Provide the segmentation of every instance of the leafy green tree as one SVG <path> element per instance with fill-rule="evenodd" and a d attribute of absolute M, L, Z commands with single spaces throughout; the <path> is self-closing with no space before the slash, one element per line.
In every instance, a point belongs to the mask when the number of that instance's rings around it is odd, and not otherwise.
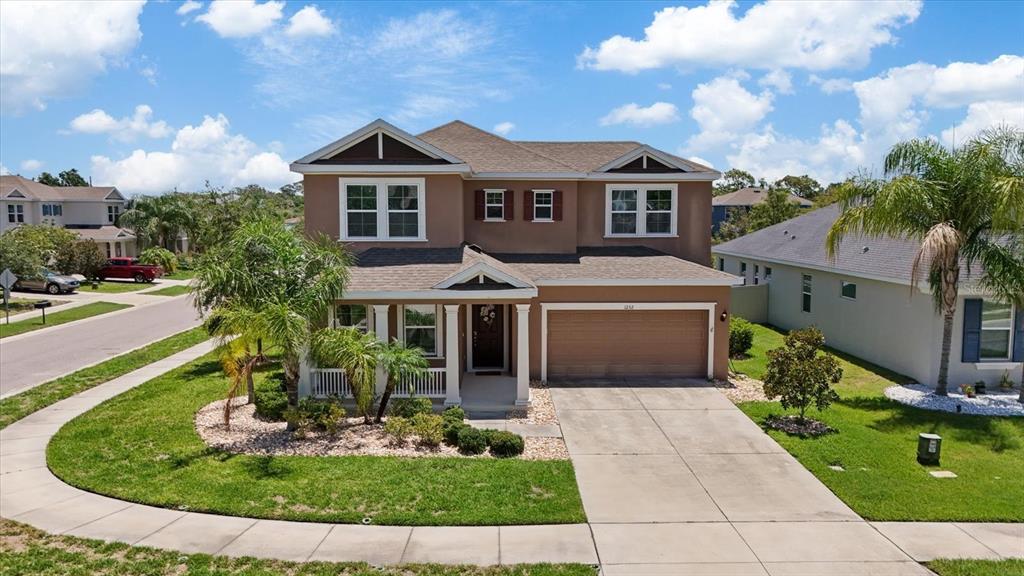
<path fill-rule="evenodd" d="M 745 235 L 751 232 L 750 215 L 748 209 L 731 207 L 727 209 L 727 218 L 720 225 L 715 237 L 715 242 L 719 243 L 728 241 Z"/>
<path fill-rule="evenodd" d="M 923 278 L 927 279 L 936 308 L 943 318 L 940 367 L 935 390 L 936 395 L 947 395 L 949 362 L 954 318 L 958 300 L 961 268 L 980 264 L 984 268 L 978 281 L 998 298 L 1021 306 L 1024 302 L 1024 254 L 1021 237 L 1024 232 L 1024 130 L 1002 128 L 988 131 L 960 147 L 947 148 L 933 140 L 913 140 L 895 144 L 885 158 L 885 179 L 859 176 L 842 186 L 838 195 L 842 210 L 827 236 L 827 253 L 834 258 L 843 239 L 849 235 L 887 236 L 912 240 L 920 245 L 911 270 L 913 290 Z"/>
<path fill-rule="evenodd" d="M 9 230 L 0 235 L 0 271 L 9 267 L 15 275 L 21 277 L 33 277 L 39 274 L 40 269 L 51 264 L 58 254 L 70 249 L 78 240 L 77 235 L 69 230 L 47 225 L 33 225 L 25 224 Z"/>
<path fill-rule="evenodd" d="M 784 409 L 794 408 L 799 409 L 800 422 L 805 422 L 806 409 L 813 404 L 819 411 L 826 409 L 839 396 L 831 387 L 841 380 L 843 371 L 837 359 L 829 353 L 820 353 L 824 345 L 824 336 L 816 327 L 790 331 L 785 338 L 783 346 L 767 352 L 768 361 L 764 381 L 764 394 L 770 398 L 780 397 L 780 403 Z"/>
<path fill-rule="evenodd" d="M 714 185 L 714 195 L 716 196 L 736 191 L 742 188 L 755 186 L 755 177 L 748 172 L 736 168 L 728 170 L 724 173 L 722 179 Z"/>
<path fill-rule="evenodd" d="M 152 247 L 143 251 L 139 256 L 139 262 L 144 264 L 161 266 L 166 273 L 174 273 L 177 269 L 178 261 L 174 253 L 164 248 L 158 247 Z"/>
<path fill-rule="evenodd" d="M 100 270 L 106 265 L 107 259 L 104 252 L 95 241 L 90 239 L 61 245 L 56 252 L 53 262 L 54 268 L 64 274 L 80 274 L 89 279 L 96 279 Z"/>
<path fill-rule="evenodd" d="M 77 169 L 73 168 L 72 169 L 59 172 L 60 186 L 65 187 L 80 186 L 82 187 L 89 186 L 89 182 L 78 173 Z"/>
<path fill-rule="evenodd" d="M 749 231 L 752 232 L 779 223 L 797 216 L 800 211 L 799 205 L 791 200 L 791 196 L 788 192 L 773 189 L 769 191 L 763 202 L 752 207 L 749 214 Z"/>
<path fill-rule="evenodd" d="M 799 176 L 788 175 L 774 182 L 773 188 L 783 190 L 805 199 L 809 200 L 813 200 L 824 191 L 821 184 L 809 176 L 805 175 Z"/>
<path fill-rule="evenodd" d="M 62 186 L 61 180 L 48 172 L 44 171 L 36 178 L 36 181 L 42 184 L 54 187 L 58 187 Z"/>

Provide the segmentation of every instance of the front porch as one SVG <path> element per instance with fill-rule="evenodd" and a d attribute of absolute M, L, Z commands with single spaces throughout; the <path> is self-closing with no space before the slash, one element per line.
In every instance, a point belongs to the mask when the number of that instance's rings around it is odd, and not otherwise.
<path fill-rule="evenodd" d="M 458 303 L 340 303 L 332 312 L 329 323 L 336 327 L 353 327 L 370 331 L 381 341 L 400 340 L 419 346 L 425 351 L 430 365 L 426 374 L 395 386 L 392 398 L 415 396 L 430 398 L 439 407 L 458 405 L 470 413 L 489 414 L 505 412 L 530 404 L 529 377 L 529 303 L 503 302 L 495 303 L 477 300 Z M 306 364 L 300 375 L 300 397 L 351 399 L 351 389 L 342 370 Z M 376 395 L 382 395 L 387 385 L 386 375 L 381 372 L 377 376 Z"/>

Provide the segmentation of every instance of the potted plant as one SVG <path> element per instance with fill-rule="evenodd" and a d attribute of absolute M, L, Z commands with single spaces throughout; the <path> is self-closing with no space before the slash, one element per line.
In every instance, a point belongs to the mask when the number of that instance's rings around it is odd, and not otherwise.
<path fill-rule="evenodd" d="M 985 394 L 986 383 L 982 380 L 978 380 L 974 386 L 975 392 L 979 395 Z"/>
<path fill-rule="evenodd" d="M 975 389 L 973 385 L 965 384 L 960 386 L 962 394 L 968 398 L 975 398 Z"/>
<path fill-rule="evenodd" d="M 1008 391 L 1013 388 L 1013 383 L 1009 376 L 1009 372 L 1005 370 L 999 382 L 999 386 L 1001 390 Z"/>

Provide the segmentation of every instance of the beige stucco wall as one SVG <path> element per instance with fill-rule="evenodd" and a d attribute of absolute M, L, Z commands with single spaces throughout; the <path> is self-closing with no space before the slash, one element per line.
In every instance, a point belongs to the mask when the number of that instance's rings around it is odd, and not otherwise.
<path fill-rule="evenodd" d="M 574 253 L 577 245 L 577 181 L 490 181 L 468 180 L 463 183 L 464 196 L 463 209 L 466 241 L 480 246 L 486 251 L 495 253 L 508 252 L 541 253 Z M 537 222 L 525 220 L 524 211 L 524 191 L 535 189 L 562 190 L 563 220 L 554 222 Z M 502 189 L 511 190 L 514 195 L 513 217 L 506 216 L 506 222 L 488 222 L 475 219 L 475 190 Z"/>

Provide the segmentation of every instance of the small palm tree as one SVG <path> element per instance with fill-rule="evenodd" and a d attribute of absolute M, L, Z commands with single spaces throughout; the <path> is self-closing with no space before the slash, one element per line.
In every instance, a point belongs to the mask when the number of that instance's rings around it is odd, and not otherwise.
<path fill-rule="evenodd" d="M 989 131 L 961 147 L 948 149 L 933 140 L 914 140 L 896 144 L 885 158 L 885 180 L 861 176 L 844 183 L 837 194 L 843 211 L 829 232 L 826 245 L 829 256 L 834 258 L 844 237 L 853 234 L 911 239 L 920 245 L 911 270 L 913 291 L 922 277 L 928 280 L 937 310 L 943 317 L 943 334 L 939 375 L 935 390 L 936 395 L 947 395 L 949 362 L 954 316 L 958 299 L 962 265 L 970 272 L 971 265 L 981 264 L 983 270 L 979 283 L 1000 298 L 1021 306 L 1024 299 L 1024 253 L 1021 249 L 1021 236 L 1024 232 L 1024 131 L 1003 128 Z"/>
<path fill-rule="evenodd" d="M 381 349 L 385 346 L 371 333 L 365 333 L 352 328 L 343 328 L 333 329 L 329 328 L 320 330 L 312 337 L 311 355 L 318 365 L 339 368 L 343 370 L 356 402 L 358 413 L 363 416 L 365 422 L 369 423 L 375 394 L 376 374 L 381 356 Z"/>
<path fill-rule="evenodd" d="M 380 423 L 386 411 L 390 398 L 398 386 L 410 386 L 406 383 L 426 374 L 428 363 L 421 349 L 396 340 L 380 347 L 380 361 L 388 377 L 385 389 L 380 400 L 375 422 Z"/>

